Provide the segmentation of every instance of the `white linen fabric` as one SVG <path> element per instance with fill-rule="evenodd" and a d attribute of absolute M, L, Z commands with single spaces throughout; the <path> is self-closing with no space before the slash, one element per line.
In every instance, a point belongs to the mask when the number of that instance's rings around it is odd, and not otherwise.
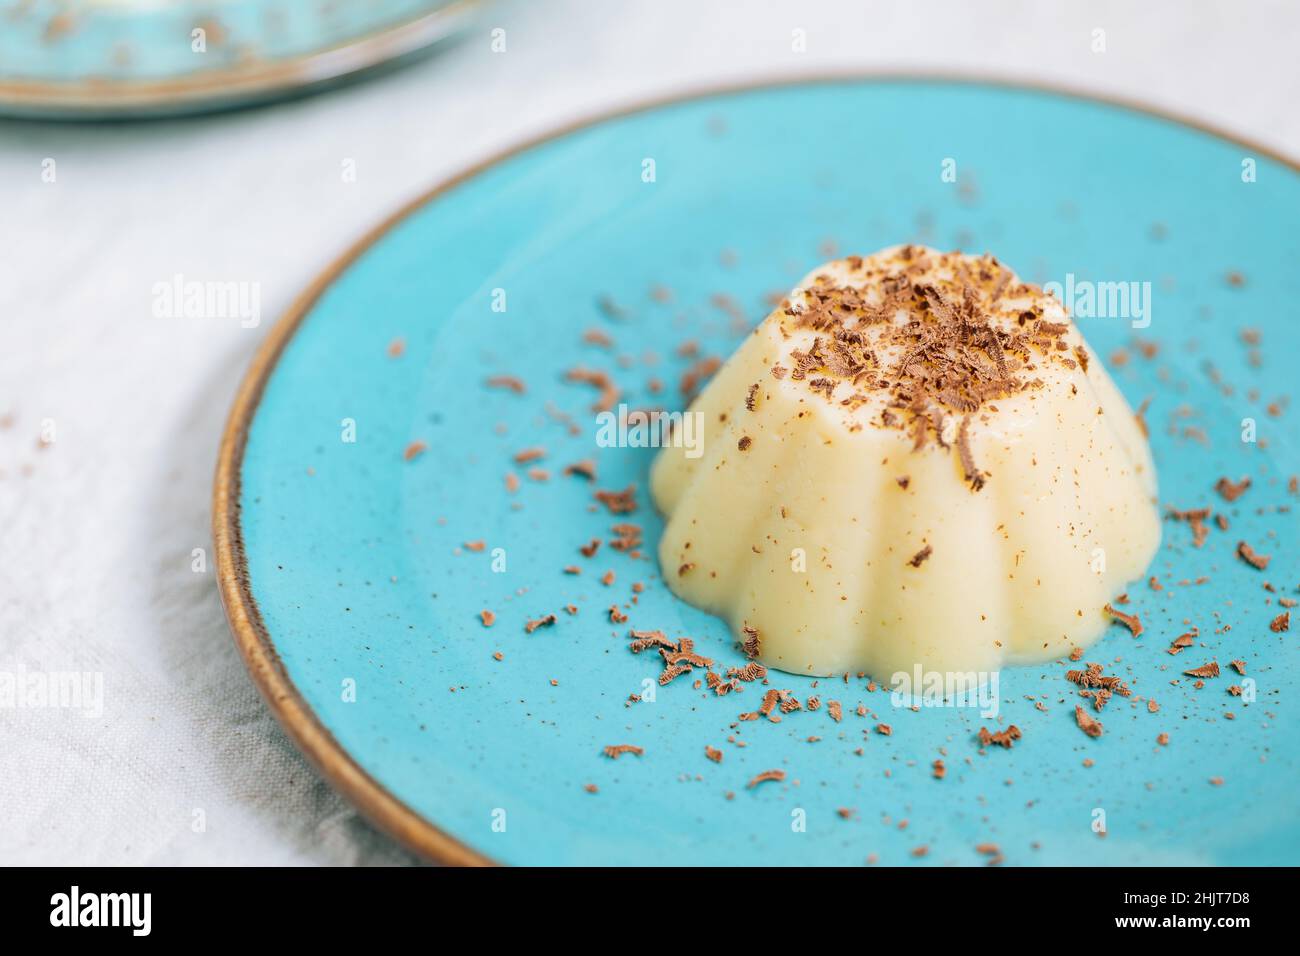
<path fill-rule="evenodd" d="M 840 69 L 986 72 L 1118 95 L 1192 115 L 1300 156 L 1300 73 L 1289 68 L 1300 29 L 1300 5 L 1278 0 L 1110 2 L 700 2 L 696 0 L 571 0 L 499 5 L 459 43 L 411 66 L 334 91 L 264 108 L 193 119 L 101 125 L 0 122 L 0 674 L 85 674 L 83 707 L 0 707 L 0 864 L 399 864 L 414 859 L 365 823 L 305 762 L 270 716 L 234 651 L 213 582 L 208 506 L 216 446 L 235 387 L 259 341 L 300 288 L 367 228 L 427 186 L 514 143 L 590 113 L 704 85 Z M 157 317 L 153 289 L 177 277 L 259 283 L 261 322 Z M 492 28 L 506 29 L 506 52 L 491 52 Z"/>

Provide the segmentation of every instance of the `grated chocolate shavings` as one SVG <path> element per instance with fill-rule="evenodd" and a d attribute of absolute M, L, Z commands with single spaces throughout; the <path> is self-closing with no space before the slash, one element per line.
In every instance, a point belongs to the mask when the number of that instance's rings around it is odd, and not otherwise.
<path fill-rule="evenodd" d="M 496 620 L 496 614 L 490 610 L 485 609 L 480 612 L 481 623 L 485 628 L 493 626 Z"/>
<path fill-rule="evenodd" d="M 706 745 L 704 749 L 707 758 L 715 763 L 721 763 L 723 759 L 723 752 L 719 749 Z"/>
<path fill-rule="evenodd" d="M 1217 662 L 1213 661 L 1200 667 L 1187 670 L 1183 672 L 1186 676 L 1190 676 L 1198 678 L 1214 678 L 1220 676 L 1220 668 Z"/>
<path fill-rule="evenodd" d="M 665 686 L 673 680 L 682 675 L 691 671 L 690 665 L 682 663 L 683 664 L 675 664 L 666 666 L 659 676 L 658 682 L 661 686 Z"/>
<path fill-rule="evenodd" d="M 1194 639 L 1199 635 L 1199 631 L 1193 627 L 1193 630 L 1185 633 L 1175 638 L 1167 652 L 1171 655 L 1175 655 L 1179 653 L 1184 649 L 1193 645 Z"/>
<path fill-rule="evenodd" d="M 768 673 L 767 667 L 756 661 L 751 661 L 742 668 L 730 668 L 727 672 L 727 677 L 745 682 L 751 682 L 765 678 Z"/>
<path fill-rule="evenodd" d="M 746 625 L 741 628 L 745 636 L 741 643 L 742 650 L 746 657 L 752 660 L 758 657 L 760 652 L 760 639 L 759 632 L 756 628 Z"/>
<path fill-rule="evenodd" d="M 932 555 L 932 547 L 927 544 L 910 559 L 907 564 L 914 568 L 918 568 Z"/>
<path fill-rule="evenodd" d="M 1119 677 L 1104 675 L 1100 664 L 1089 663 L 1086 670 L 1071 670 L 1066 673 L 1066 679 L 1084 688 L 1094 688 L 1104 692 L 1104 697 L 1095 694 L 1087 696 L 1094 696 L 1098 711 L 1104 704 L 1105 700 L 1109 699 L 1111 693 L 1117 693 L 1126 697 L 1130 695 L 1130 690 Z"/>
<path fill-rule="evenodd" d="M 663 632 L 658 630 L 639 631 L 633 628 L 629 635 L 634 639 L 628 648 L 634 653 L 639 653 L 644 650 L 653 647 L 675 648 L 676 644 L 667 638 Z"/>
<path fill-rule="evenodd" d="M 1269 626 L 1271 631 L 1275 633 L 1281 633 L 1289 630 L 1290 616 L 1290 611 L 1286 611 L 1277 616 L 1271 621 Z"/>

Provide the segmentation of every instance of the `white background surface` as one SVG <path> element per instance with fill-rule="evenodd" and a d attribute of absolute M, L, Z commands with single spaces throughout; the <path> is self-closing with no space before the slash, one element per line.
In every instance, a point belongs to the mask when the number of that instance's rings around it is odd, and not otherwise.
<path fill-rule="evenodd" d="M 302 760 L 265 709 L 231 644 L 211 574 L 191 572 L 191 549 L 208 548 L 211 473 L 221 427 L 239 377 L 270 323 L 313 276 L 379 218 L 440 179 L 513 143 L 592 112 L 707 83 L 849 67 L 959 70 L 1049 81 L 1137 100 L 1195 117 L 1300 158 L 1300 2 L 1208 2 L 781 2 L 698 0 L 518 2 L 495 11 L 457 46 L 396 73 L 327 94 L 264 109 L 196 120 L 101 126 L 0 123 L 0 423 L 0 530 L 0 669 L 100 671 L 105 681 L 104 713 L 98 719 L 67 711 L 0 709 L 0 863 L 394 863 L 411 859 L 368 826 Z M 263 322 L 250 330 L 233 320 L 153 318 L 152 287 L 177 273 L 192 279 L 261 282 Z M 489 53 L 488 30 L 507 28 L 507 54 Z M 43 419 L 55 422 L 56 442 L 37 450 Z M 790 51 L 794 28 L 807 30 L 807 53 Z M 41 182 L 41 162 L 56 159 L 57 182 Z M 357 182 L 341 183 L 341 163 L 356 160 Z M 1106 30 L 1106 53 L 1091 52 L 1094 28 Z M 205 816 L 206 831 L 193 832 L 196 809 Z"/>

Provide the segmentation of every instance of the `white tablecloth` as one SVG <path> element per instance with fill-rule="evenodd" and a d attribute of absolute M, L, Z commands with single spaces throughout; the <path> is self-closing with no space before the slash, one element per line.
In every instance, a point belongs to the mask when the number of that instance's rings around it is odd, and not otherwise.
<path fill-rule="evenodd" d="M 151 124 L 84 126 L 0 122 L 0 671 L 102 673 L 102 714 L 63 708 L 0 708 L 0 863 L 404 863 L 411 858 L 363 822 L 306 764 L 267 713 L 231 643 L 212 577 L 209 502 L 214 450 L 237 380 L 272 320 L 323 266 L 379 218 L 430 184 L 516 141 L 592 112 L 706 83 L 850 67 L 960 70 L 1049 81 L 1133 98 L 1201 118 L 1300 157 L 1300 73 L 1294 65 L 1300 6 L 1287 1 L 939 3 L 572 0 L 513 4 L 497 9 L 459 45 L 395 73 L 319 96 L 253 111 Z M 153 286 L 175 277 L 261 282 L 263 322 L 250 330 L 231 320 L 155 318 Z M 488 31 L 507 29 L 507 53 L 490 52 Z M 806 53 L 791 51 L 794 29 L 806 30 Z M 195 548 L 207 549 L 207 570 L 191 570 Z M 339 175 L 345 159 L 355 161 L 355 183 Z M 1096 29 L 1105 30 L 1105 52 L 1093 52 Z M 53 159 L 55 182 L 41 179 Z M 39 448 L 42 427 L 54 441 Z"/>

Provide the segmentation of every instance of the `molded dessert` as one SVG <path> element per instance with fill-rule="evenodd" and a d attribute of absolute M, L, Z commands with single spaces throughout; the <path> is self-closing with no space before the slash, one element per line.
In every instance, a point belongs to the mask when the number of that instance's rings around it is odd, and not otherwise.
<path fill-rule="evenodd" d="M 651 494 L 668 521 L 658 550 L 665 580 L 680 598 L 727 619 L 741 640 L 767 664 L 787 671 L 821 675 L 866 672 L 883 680 L 900 671 L 993 672 L 1005 664 L 1053 659 L 1095 641 L 1108 626 L 1103 606 L 1145 571 L 1160 541 L 1154 470 L 1143 427 L 1057 300 L 1021 280 L 995 259 L 907 246 L 833 261 L 815 270 L 760 324 L 699 395 L 688 412 L 702 415 L 703 455 L 690 458 L 683 448 L 664 447 L 652 469 Z"/>

